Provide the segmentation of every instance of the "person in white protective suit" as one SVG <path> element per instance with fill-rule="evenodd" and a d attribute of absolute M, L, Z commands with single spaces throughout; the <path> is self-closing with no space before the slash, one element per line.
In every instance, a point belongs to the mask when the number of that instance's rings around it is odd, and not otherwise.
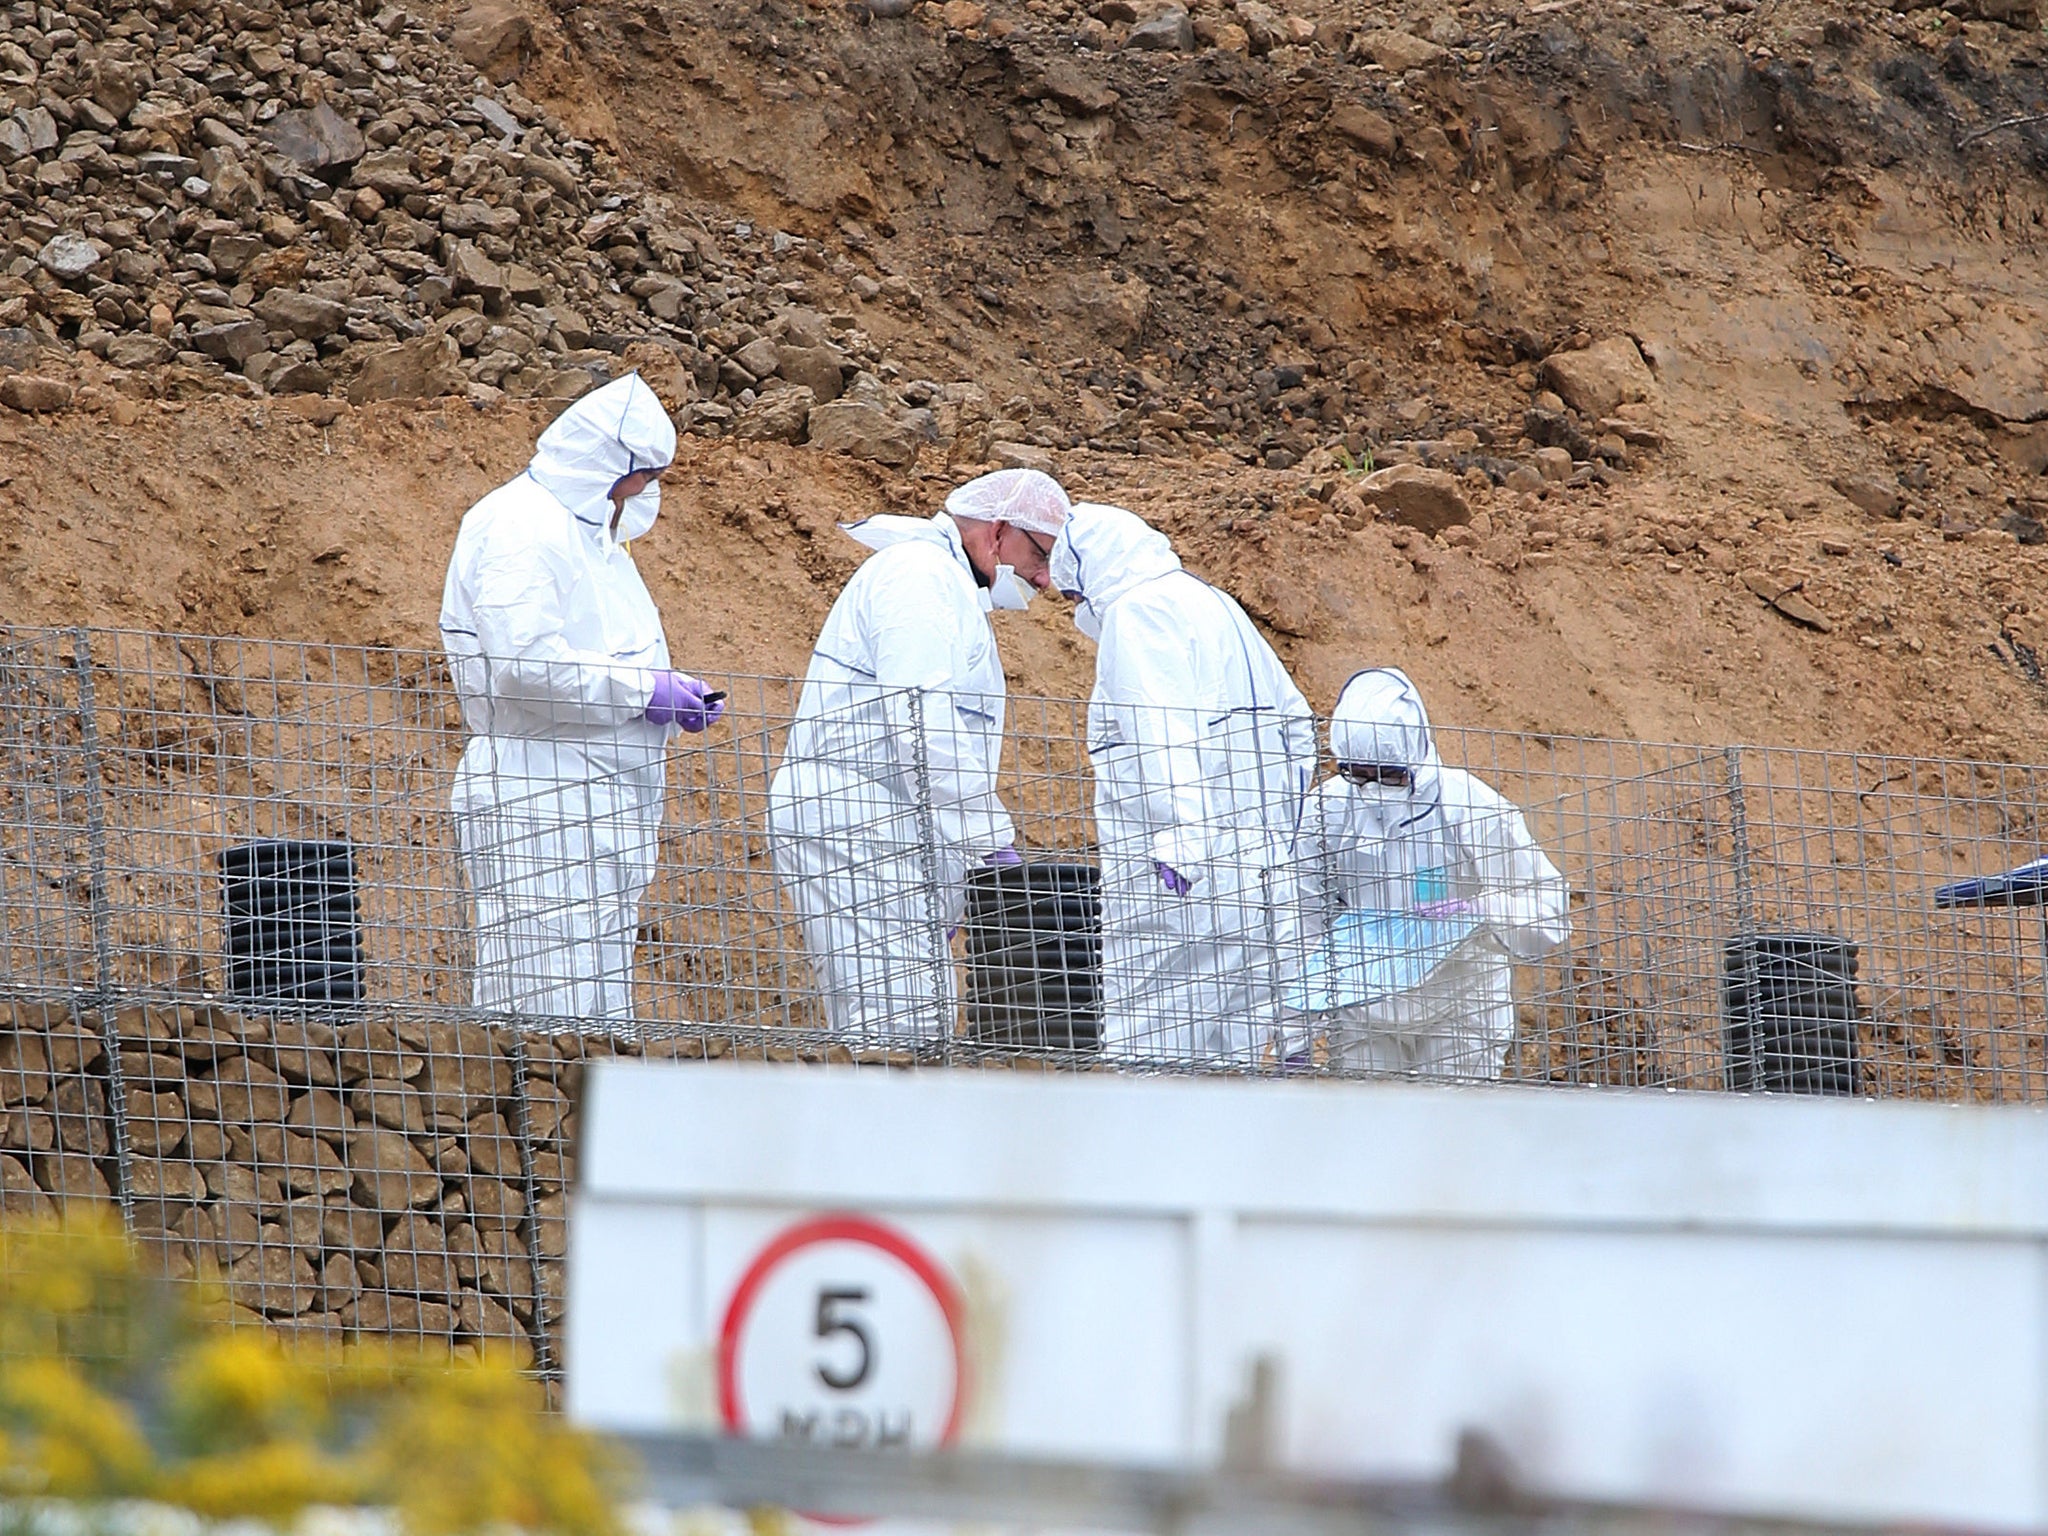
<path fill-rule="evenodd" d="M 1280 988 L 1301 964 L 1294 864 L 1296 838 L 1317 755 L 1314 715 L 1275 654 L 1234 599 L 1183 570 L 1167 539 L 1126 509 L 1078 503 L 1051 555 L 1052 584 L 1076 601 L 1075 625 L 1099 646 L 1088 731 L 1102 872 L 1104 1049 L 1114 1057 L 1255 1063 L 1280 1047 Z"/>
<path fill-rule="evenodd" d="M 1005 682 L 988 615 L 992 609 L 1021 610 L 1047 582 L 1047 557 L 1070 506 L 1058 482 L 1038 471 L 1004 469 L 958 486 L 935 517 L 878 516 L 844 529 L 872 551 L 831 608 L 811 658 L 784 759 L 770 788 L 769 817 L 773 865 L 801 920 L 830 1030 L 864 1043 L 920 1044 L 952 1034 L 957 1004 L 949 933 L 961 920 L 971 862 L 1019 863 L 1012 820 L 995 793 L 1004 728 Z"/>
<path fill-rule="evenodd" d="M 676 431 L 655 393 L 635 374 L 573 402 L 543 433 L 527 470 L 474 505 L 462 520 L 445 584 L 440 627 L 469 737 L 451 794 L 461 854 L 477 910 L 474 1003 L 483 1008 L 604 1028 L 630 1025 L 633 1017 L 633 960 L 639 903 L 654 874 L 665 788 L 664 749 L 675 730 L 703 731 L 723 710 L 699 680 L 672 671 L 663 626 L 627 546 L 652 528 L 659 506 L 658 478 L 675 455 Z"/>
<path fill-rule="evenodd" d="M 1470 923 L 1472 931 L 1416 985 L 1376 1001 L 1343 1008 L 1323 1017 L 1336 1064 L 1364 1070 L 1489 1079 L 1498 1077 L 1515 1027 L 1512 966 L 1540 959 L 1569 938 L 1568 892 L 1564 877 L 1534 841 L 1519 809 L 1474 774 L 1441 763 L 1419 691 L 1403 671 L 1380 667 L 1358 673 L 1344 686 L 1332 716 L 1329 740 L 1339 768 L 1317 791 L 1306 842 L 1313 843 L 1304 885 L 1311 926 L 1320 930 L 1339 912 L 1414 913 L 1422 918 Z"/>

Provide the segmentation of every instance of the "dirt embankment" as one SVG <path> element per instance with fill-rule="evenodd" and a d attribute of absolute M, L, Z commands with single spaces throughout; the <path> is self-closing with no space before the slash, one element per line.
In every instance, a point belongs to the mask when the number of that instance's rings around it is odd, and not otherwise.
<path fill-rule="evenodd" d="M 2044 148 L 2038 32 L 1979 16 L 1834 5 L 1633 6 L 1194 6 L 1185 24 L 1132 4 L 795 5 L 590 5 L 528 19 L 536 44 L 509 80 L 560 127 L 593 135 L 632 196 L 669 197 L 718 234 L 716 284 L 667 270 L 656 247 L 603 244 L 608 282 L 634 261 L 679 318 L 634 333 L 667 353 L 660 381 L 693 424 L 660 526 L 639 553 L 685 663 L 710 671 L 796 671 L 857 551 L 830 523 L 877 510 L 924 510 L 987 458 L 1048 462 L 1078 494 L 1125 502 L 1169 528 L 1192 566 L 1236 592 L 1271 631 L 1318 705 L 1361 663 L 1409 666 L 1449 720 L 1512 727 L 2038 758 L 2048 356 L 2039 344 Z M 10 621 L 115 623 L 430 645 L 445 554 L 464 506 L 518 469 L 549 407 L 476 387 L 483 354 L 455 339 L 463 393 L 424 405 L 210 393 L 196 363 L 121 370 L 77 346 L 81 321 L 45 340 L 37 367 L 82 385 L 68 412 L 0 418 L 0 609 Z M 1016 689 L 1085 690 L 1092 657 L 1052 604 L 1001 624 Z M 820 351 L 857 336 L 868 351 L 825 359 L 875 430 L 829 439 L 802 410 L 762 417 Z M 802 304 L 757 275 L 780 234 L 804 244 Z M 491 314 L 488 296 L 450 290 L 437 335 Z M 823 333 L 746 316 L 786 301 L 821 317 Z M 423 17 L 416 46 L 474 23 L 474 7 Z M 520 386 L 546 393 L 596 345 Z M 756 264 L 737 309 L 723 273 Z M 1427 492 L 1368 479 L 1367 460 Z"/>

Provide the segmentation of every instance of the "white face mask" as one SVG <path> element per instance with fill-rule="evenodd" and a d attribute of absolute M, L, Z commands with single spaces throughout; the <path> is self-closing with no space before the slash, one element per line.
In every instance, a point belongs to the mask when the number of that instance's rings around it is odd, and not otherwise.
<path fill-rule="evenodd" d="M 1409 787 L 1372 783 L 1363 785 L 1350 785 L 1353 792 L 1369 803 L 1380 805 L 1392 805 L 1407 800 L 1412 792 Z"/>
<path fill-rule="evenodd" d="M 992 609 L 1011 611 L 1026 611 L 1035 595 L 1035 590 L 1030 584 L 1017 576 L 1011 565 L 997 565 L 986 594 Z"/>
<path fill-rule="evenodd" d="M 647 533 L 656 521 L 660 503 L 660 485 L 657 481 L 624 501 L 617 521 L 615 537 L 621 542 L 628 542 Z"/>

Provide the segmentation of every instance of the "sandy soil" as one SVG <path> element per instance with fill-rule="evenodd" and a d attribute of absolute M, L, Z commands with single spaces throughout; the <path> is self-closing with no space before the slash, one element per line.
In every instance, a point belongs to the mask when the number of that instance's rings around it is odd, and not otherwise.
<path fill-rule="evenodd" d="M 863 8 L 594 5 L 536 18 L 542 43 L 523 85 L 655 185 L 838 245 L 837 270 L 907 279 L 873 302 L 835 291 L 907 366 L 980 382 L 1047 440 L 1074 493 L 1127 504 L 1169 529 L 1191 566 L 1245 600 L 1322 707 L 1357 666 L 1395 662 L 1421 678 L 1447 722 L 1530 730 L 2038 759 L 2042 714 L 2040 580 L 2048 352 L 2041 344 L 2043 155 L 2035 126 L 1959 141 L 2039 93 L 2037 33 L 1947 14 L 1816 5 L 1705 8 L 1308 5 L 1298 18 L 1321 42 L 1167 56 L 1074 46 L 1088 13 L 1035 0 L 870 20 Z M 327 399 L 155 398 L 81 356 L 77 406 L 49 419 L 0 413 L 0 615 L 13 624 L 95 623 L 391 645 L 431 645 L 445 556 L 465 506 L 521 467 L 548 408 L 530 400 L 349 406 Z M 859 549 L 832 531 L 835 519 L 932 508 L 973 466 L 932 451 L 903 472 L 799 447 L 687 438 L 658 528 L 637 550 L 684 665 L 710 672 L 794 673 Z M 1654 437 L 1615 468 L 1526 491 L 1494 482 L 1518 457 L 1547 352 L 1630 336 L 1655 370 Z M 1437 539 L 1354 513 L 1338 453 L 1462 458 L 1474 521 Z M 1053 602 L 999 622 L 1014 690 L 1085 693 L 1093 658 Z M 1106 131 L 1031 143 L 1047 102 L 1030 82 L 1075 59 L 1120 93 Z M 1360 27 L 1448 40 L 1447 63 L 1401 74 L 1356 56 Z M 1248 410 L 1258 373 L 1296 357 L 1318 407 Z M 1398 124 L 1402 150 L 1376 159 L 1332 128 L 1346 101 Z M 1081 290 L 1121 273 L 1148 293 L 1135 327 Z M 1151 426 L 1167 408 L 1229 425 L 1211 435 Z"/>

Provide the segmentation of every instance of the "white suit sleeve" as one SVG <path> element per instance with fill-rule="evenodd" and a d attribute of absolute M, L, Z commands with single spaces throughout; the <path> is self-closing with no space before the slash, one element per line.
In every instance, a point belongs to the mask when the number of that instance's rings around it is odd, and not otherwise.
<path fill-rule="evenodd" d="M 923 689 L 923 743 L 937 835 L 942 842 L 985 852 L 1014 844 L 1014 825 L 995 792 L 999 763 L 990 759 L 990 742 L 1000 751 L 1000 731 L 990 731 L 984 712 L 999 709 L 1000 702 L 960 688 L 968 640 L 957 605 L 911 569 L 891 583 L 886 599 L 874 605 L 869 636 L 877 683 L 886 693 L 896 770 L 906 782 L 915 781 L 917 741 L 909 693 Z M 977 612 L 971 622 L 985 623 Z"/>
<path fill-rule="evenodd" d="M 565 641 L 565 576 L 550 558 L 547 548 L 528 547 L 483 551 L 474 570 L 471 616 L 479 652 L 486 662 L 489 696 L 540 715 L 557 724 L 589 729 L 620 726 L 644 715 L 652 694 L 655 673 L 646 667 L 620 663 L 608 655 L 574 646 Z"/>
<path fill-rule="evenodd" d="M 1510 953 L 1520 960 L 1535 961 L 1569 940 L 1570 933 L 1568 889 L 1564 877 L 1531 836 L 1525 818 L 1513 804 L 1475 780 L 1471 805 L 1465 810 L 1457 832 L 1480 888 L 1479 913 Z"/>
<path fill-rule="evenodd" d="M 1213 820 L 1200 753 L 1203 725 L 1193 701 L 1199 698 L 1194 654 L 1184 625 L 1128 599 L 1111 608 L 1099 646 L 1099 685 L 1135 757 L 1145 822 L 1152 830 L 1151 855 L 1192 881 L 1200 879 L 1209 857 Z"/>

